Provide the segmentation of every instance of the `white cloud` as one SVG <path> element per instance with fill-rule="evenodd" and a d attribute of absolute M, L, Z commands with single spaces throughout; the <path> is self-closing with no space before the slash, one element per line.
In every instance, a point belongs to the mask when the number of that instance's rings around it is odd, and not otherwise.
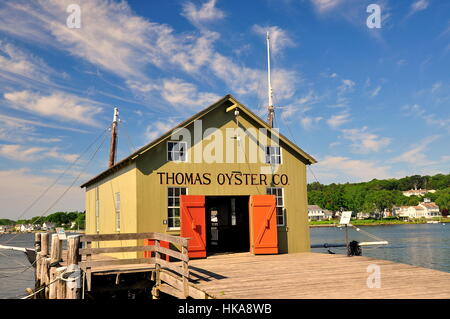
<path fill-rule="evenodd" d="M 45 147 L 27 147 L 22 145 L 14 144 L 2 144 L 0 147 L 0 156 L 7 158 L 11 160 L 23 162 L 32 162 L 41 160 L 51 158 L 68 162 L 74 162 L 79 156 L 75 154 L 66 154 L 62 153 L 55 147 L 51 148 Z"/>
<path fill-rule="evenodd" d="M 42 127 L 63 130 L 71 131 L 81 133 L 87 133 L 88 131 L 77 128 L 67 127 L 69 126 L 56 125 L 48 123 L 44 121 L 38 121 L 27 119 L 19 118 L 11 116 L 0 114 L 0 121 L 8 128 L 13 128 L 22 129 L 26 132 L 30 132 L 34 130 L 34 129 L 30 127 Z"/>
<path fill-rule="evenodd" d="M 367 128 L 366 126 L 360 129 L 343 129 L 341 132 L 343 133 L 342 137 L 351 141 L 352 142 L 351 146 L 352 152 L 360 154 L 366 154 L 380 151 L 384 147 L 390 144 L 391 140 L 390 138 L 382 137 L 372 133 L 367 132 Z"/>
<path fill-rule="evenodd" d="M 62 141 L 60 137 L 42 137 L 40 134 L 36 133 L 36 129 L 35 126 L 25 121 L 18 121 L 13 118 L 0 115 L 0 140 L 2 140 L 11 143 L 22 143 L 26 142 L 41 143 L 54 143 Z"/>
<path fill-rule="evenodd" d="M 327 120 L 327 124 L 332 128 L 337 128 L 350 121 L 348 112 L 343 114 L 339 114 L 333 115 Z"/>
<path fill-rule="evenodd" d="M 411 6 L 411 10 L 414 14 L 416 12 L 426 10 L 429 4 L 430 3 L 426 0 L 420 0 L 413 2 Z"/>
<path fill-rule="evenodd" d="M 312 117 L 304 116 L 306 117 L 302 117 L 300 121 L 301 124 L 304 129 L 309 130 L 316 128 L 319 123 L 323 118 L 321 117 Z"/>
<path fill-rule="evenodd" d="M 122 78 L 129 87 L 137 96 L 154 101 L 155 90 L 164 90 L 163 82 L 172 80 L 148 75 L 152 67 L 167 70 L 182 70 L 190 76 L 212 82 L 210 76 L 214 76 L 214 80 L 222 81 L 235 93 L 245 95 L 255 95 L 262 99 L 266 92 L 257 89 L 264 87 L 266 76 L 263 70 L 246 67 L 217 52 L 213 45 L 219 37 L 218 33 L 203 29 L 199 32 L 185 33 L 176 33 L 169 25 L 157 23 L 135 14 L 126 2 L 119 2 L 100 0 L 81 1 L 82 25 L 80 29 L 68 29 L 65 24 L 67 16 L 66 7 L 74 1 L 68 0 L 53 0 L 33 2 L 19 1 L 5 4 L 0 12 L 0 30 L 26 40 L 67 52 L 76 57 L 82 58 L 97 67 Z M 274 67 L 272 78 L 276 101 L 292 98 L 301 79 L 295 71 Z M 198 7 L 189 2 L 184 8 L 184 14 L 194 21 L 205 22 L 224 18 L 224 13 L 215 7 L 216 1 L 209 1 Z M 272 27 L 277 48 L 285 47 L 292 44 L 284 31 L 277 27 Z M 206 93 L 198 93 L 203 100 L 208 99 L 215 94 Z M 171 99 L 175 100 L 162 91 L 155 93 Z"/>
<path fill-rule="evenodd" d="M 316 10 L 320 12 L 321 13 L 327 12 L 338 6 L 342 1 L 343 0 L 311 0 L 312 3 Z"/>
<path fill-rule="evenodd" d="M 46 79 L 48 75 L 54 72 L 43 60 L 18 48 L 10 43 L 4 41 L 0 41 L 0 71 L 2 75 L 5 72 L 15 75 L 23 76 L 25 77 L 42 80 Z"/>
<path fill-rule="evenodd" d="M 50 95 L 42 95 L 25 90 L 6 93 L 4 94 L 4 98 L 11 107 L 37 115 L 62 120 L 68 122 L 75 122 L 93 126 L 99 126 L 98 122 L 94 119 L 96 115 L 102 111 L 100 104 L 91 100 L 78 97 L 77 96 L 61 92 L 55 92 Z"/>
<path fill-rule="evenodd" d="M 210 44 L 217 39 L 217 34 L 213 32 L 203 32 L 198 36 L 183 34 L 177 35 L 170 26 L 153 22 L 134 14 L 126 2 L 119 2 L 99 0 L 81 1 L 82 25 L 81 29 L 71 29 L 66 26 L 65 20 L 67 16 L 66 7 L 74 1 L 68 0 L 49 0 L 32 3 L 25 1 L 19 1 L 15 3 L 8 3 L 0 12 L 0 30 L 24 39 L 66 51 L 127 80 L 138 81 L 147 80 L 146 67 L 151 64 L 163 69 L 174 65 L 180 66 L 187 71 L 197 70 L 206 61 Z"/>
<path fill-rule="evenodd" d="M 198 92 L 196 87 L 192 84 L 179 79 L 168 79 L 164 80 L 161 91 L 162 91 L 161 96 L 167 101 L 176 107 L 183 108 L 187 106 L 194 109 L 202 109 L 207 105 L 211 104 L 219 99 L 220 97 L 212 93 Z"/>
<path fill-rule="evenodd" d="M 406 116 L 413 116 L 421 119 L 428 125 L 432 126 L 436 126 L 444 128 L 450 131 L 450 117 L 446 117 L 443 115 L 437 115 L 429 112 L 424 109 L 421 105 L 417 104 L 411 105 L 406 105 L 401 108 L 404 110 Z M 436 90 L 438 89 L 433 86 Z"/>
<path fill-rule="evenodd" d="M 146 141 L 145 143 L 152 141 L 167 132 L 178 124 L 175 120 L 171 119 L 167 119 L 166 121 L 157 121 L 147 126 L 144 135 Z"/>
<path fill-rule="evenodd" d="M 341 93 L 345 93 L 353 90 L 354 86 L 355 86 L 355 82 L 351 80 L 347 79 L 343 79 L 341 83 L 342 83 L 338 88 L 338 92 Z"/>
<path fill-rule="evenodd" d="M 378 95 L 382 88 L 381 86 L 377 86 L 370 94 L 371 97 L 376 97 Z"/>
<path fill-rule="evenodd" d="M 430 160 L 427 158 L 427 154 L 426 149 L 427 151 L 429 145 L 439 138 L 441 136 L 435 135 L 424 138 L 416 144 L 412 145 L 412 147 L 407 151 L 396 157 L 391 160 L 394 163 L 408 163 L 418 167 L 422 166 L 431 165 L 436 163 L 436 161 Z"/>
<path fill-rule="evenodd" d="M 209 0 L 202 5 L 198 7 L 194 4 L 192 2 L 188 2 L 183 5 L 182 14 L 185 17 L 194 25 L 198 27 L 202 27 L 206 23 L 214 22 L 222 19 L 225 17 L 225 13 L 221 10 L 216 7 L 216 0 Z"/>
<path fill-rule="evenodd" d="M 384 166 L 379 163 L 374 161 L 358 160 L 340 156 L 327 156 L 324 158 L 319 160 L 313 167 L 315 174 L 321 183 L 342 182 L 340 183 L 349 182 L 358 182 L 367 181 L 375 178 L 379 179 L 391 177 L 389 172 L 390 168 L 389 166 Z"/>
<path fill-rule="evenodd" d="M 270 46 L 271 52 L 275 56 L 280 54 L 284 48 L 289 47 L 293 47 L 297 44 L 291 39 L 287 33 L 287 31 L 277 26 L 267 26 L 253 25 L 252 30 L 258 34 L 262 36 L 266 37 L 266 32 L 269 31 L 270 41 Z"/>
<path fill-rule="evenodd" d="M 0 171 L 0 179 L 3 183 L 0 183 L 0 202 L 2 202 L 2 217 L 6 218 L 17 219 L 22 212 L 29 206 L 31 202 L 46 190 L 55 180 L 46 176 L 34 174 L 24 168 L 17 170 L 6 170 Z M 84 211 L 84 191 L 78 187 L 72 187 L 66 194 L 48 213 L 49 214 L 58 211 Z M 33 207 L 23 218 L 29 218 L 40 215 L 50 208 L 50 204 L 54 202 L 69 186 L 59 183 L 48 191 L 46 195 L 39 201 Z"/>

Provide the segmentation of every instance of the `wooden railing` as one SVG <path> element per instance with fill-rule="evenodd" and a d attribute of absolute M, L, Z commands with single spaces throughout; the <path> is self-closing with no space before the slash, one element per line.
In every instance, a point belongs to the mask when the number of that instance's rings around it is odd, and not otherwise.
<path fill-rule="evenodd" d="M 85 272 L 87 284 L 87 291 L 91 291 L 91 280 L 93 268 L 101 267 L 105 269 L 114 268 L 113 266 L 121 265 L 154 264 L 156 284 L 152 292 L 154 297 L 158 297 L 159 291 L 186 298 L 189 294 L 188 239 L 182 237 L 169 235 L 160 233 L 152 232 L 148 233 L 103 234 L 99 235 L 85 235 L 81 236 L 80 241 L 86 246 L 78 251 L 82 257 L 80 264 L 81 269 Z M 142 240 L 145 239 L 153 245 L 117 247 L 110 247 L 92 248 L 92 242 L 136 240 Z M 141 258 L 133 258 L 123 259 L 103 257 L 100 259 L 93 259 L 93 255 L 100 254 L 123 253 L 128 252 L 151 252 L 146 254 Z M 162 282 L 167 277 L 162 274 L 162 270 L 167 270 L 172 273 L 175 273 L 175 280 L 183 282 L 183 287 L 182 291 L 177 290 Z M 180 247 L 181 252 L 170 248 L 161 247 L 161 242 L 164 242 Z M 163 259 L 162 254 L 167 255 L 182 262 L 174 263 Z"/>

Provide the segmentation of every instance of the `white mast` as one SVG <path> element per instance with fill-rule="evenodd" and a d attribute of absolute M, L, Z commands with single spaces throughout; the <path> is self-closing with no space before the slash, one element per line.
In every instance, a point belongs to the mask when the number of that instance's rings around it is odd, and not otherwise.
<path fill-rule="evenodd" d="M 269 113 L 268 116 L 268 122 L 271 128 L 272 126 L 273 128 L 274 109 L 273 104 L 273 92 L 271 84 L 271 75 L 270 70 L 271 72 L 270 63 L 270 39 L 268 30 L 266 34 L 267 44 L 267 54 L 268 74 L 268 103 L 269 101 L 268 109 Z"/>

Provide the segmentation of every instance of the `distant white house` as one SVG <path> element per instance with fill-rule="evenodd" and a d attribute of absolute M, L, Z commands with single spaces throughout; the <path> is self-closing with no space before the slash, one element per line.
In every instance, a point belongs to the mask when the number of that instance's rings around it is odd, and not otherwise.
<path fill-rule="evenodd" d="M 34 230 L 34 226 L 31 224 L 20 224 L 18 230 L 16 226 L 16 228 L 18 231 L 23 232 L 29 232 Z"/>
<path fill-rule="evenodd" d="M 396 209 L 396 214 L 401 218 L 427 218 L 440 217 L 442 216 L 439 210 L 439 206 L 433 202 L 423 202 L 416 206 L 402 206 Z"/>
<path fill-rule="evenodd" d="M 55 228 L 55 224 L 50 222 L 44 222 L 42 225 L 42 230 L 53 230 Z"/>
<path fill-rule="evenodd" d="M 333 212 L 329 210 L 324 209 L 323 211 L 324 215 L 324 219 L 327 220 L 331 220 L 333 217 Z"/>
<path fill-rule="evenodd" d="M 360 212 L 359 211 L 356 215 L 356 218 L 359 219 L 366 219 L 370 218 L 370 213 Z"/>
<path fill-rule="evenodd" d="M 433 202 L 424 202 L 418 205 L 422 207 L 423 207 L 425 211 L 425 218 L 442 217 L 442 216 L 439 210 L 439 206 Z"/>
<path fill-rule="evenodd" d="M 324 210 L 320 207 L 317 205 L 308 205 L 308 217 L 310 221 L 324 220 L 325 218 Z"/>
<path fill-rule="evenodd" d="M 433 193 L 437 192 L 435 190 L 419 189 L 410 189 L 412 190 L 403 191 L 403 195 L 409 197 L 414 195 L 417 196 L 425 196 L 425 194 L 429 193 Z"/>

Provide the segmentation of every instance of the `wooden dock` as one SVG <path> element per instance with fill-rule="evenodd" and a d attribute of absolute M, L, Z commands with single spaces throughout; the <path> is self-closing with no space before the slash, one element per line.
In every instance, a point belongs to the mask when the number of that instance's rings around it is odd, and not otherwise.
<path fill-rule="evenodd" d="M 389 261 L 360 256 L 349 257 L 337 254 L 301 253 L 270 255 L 253 255 L 249 253 L 235 253 L 209 256 L 208 258 L 189 260 L 188 253 L 188 239 L 159 233 L 115 234 L 72 236 L 68 237 L 68 251 L 62 251 L 62 242 L 55 233 L 50 237 L 48 233 L 36 234 L 36 289 L 35 298 L 56 299 L 69 299 L 92 298 L 96 292 L 109 296 L 114 292 L 140 289 L 145 298 L 159 298 L 168 295 L 179 298 L 216 299 L 357 299 L 365 298 L 374 299 L 415 299 L 450 298 L 450 273 L 433 270 Z M 99 241 L 136 240 L 145 238 L 151 241 L 143 246 L 136 246 L 93 248 L 92 242 Z M 134 251 L 146 252 L 143 258 L 119 259 L 111 257 L 111 253 Z M 373 285 L 374 269 L 379 269 L 379 286 Z M 169 243 L 168 248 L 160 246 L 165 243 Z"/>
<path fill-rule="evenodd" d="M 255 256 L 247 253 L 212 256 L 202 260 L 191 260 L 189 265 L 190 271 L 190 277 L 197 287 L 205 291 L 213 298 L 250 299 L 352 299 L 369 298 L 377 299 L 392 298 L 396 299 L 433 298 L 450 298 L 450 273 L 433 270 L 389 261 L 360 256 L 356 257 L 335 254 L 307 253 Z M 371 273 L 367 271 L 368 266 L 373 264 L 380 266 L 381 288 L 368 288 L 367 281 Z"/>

